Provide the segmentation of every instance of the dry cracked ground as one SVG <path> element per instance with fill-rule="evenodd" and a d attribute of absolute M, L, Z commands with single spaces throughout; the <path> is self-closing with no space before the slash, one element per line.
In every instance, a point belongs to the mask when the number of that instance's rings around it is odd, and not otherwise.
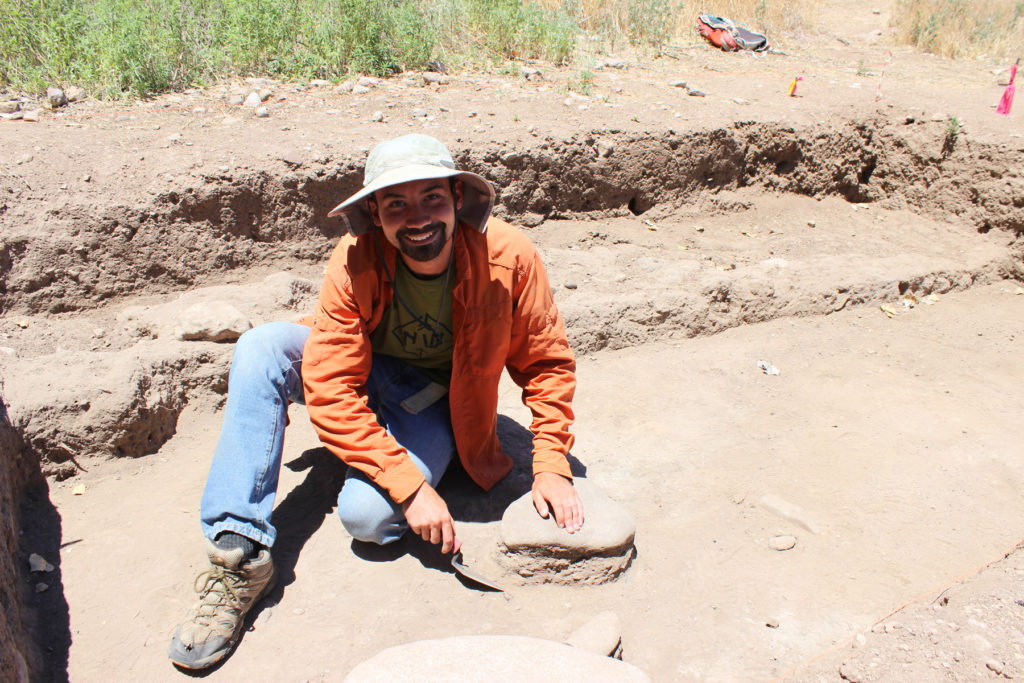
<path fill-rule="evenodd" d="M 293 407 L 277 513 L 283 585 L 260 607 L 235 654 L 209 677 L 222 680 L 337 680 L 383 648 L 430 638 L 471 634 L 523 635 L 559 641 L 600 612 L 613 611 L 621 622 L 622 658 L 656 680 L 978 680 L 1024 676 L 1024 523 L 1024 325 L 1024 113 L 994 114 L 1007 66 L 985 60 L 955 62 L 893 46 L 887 10 L 863 3 L 831 4 L 802 40 L 762 59 L 683 44 L 661 58 L 619 52 L 625 65 L 596 68 L 593 92 L 582 96 L 563 87 L 577 72 L 542 65 L 539 80 L 456 73 L 443 85 L 407 73 L 355 93 L 307 85 L 237 82 L 121 107 L 86 101 L 30 121 L 0 121 L 0 372 L 6 419 L 0 422 L 0 678 L 7 680 L 176 680 L 164 650 L 204 563 L 197 505 L 219 425 L 232 344 L 178 338 L 193 306 L 233 306 L 250 323 L 300 317 L 315 301 L 323 264 L 342 227 L 325 213 L 359 184 L 365 152 L 379 140 L 417 130 L 449 143 L 460 164 L 491 179 L 499 189 L 498 214 L 524 226 L 544 257 L 579 363 L 575 456 L 590 479 L 633 516 L 637 557 L 619 580 L 602 585 L 513 585 L 506 594 L 475 591 L 455 579 L 431 550 L 409 540 L 384 553 L 353 545 L 331 511 L 344 469 L 319 447 L 301 407 Z M 498 519 L 528 479 L 528 418 L 511 383 L 501 395 L 501 436 L 519 466 L 494 496 L 484 497 L 456 475 L 444 483 L 471 565 L 499 577 Z M 230 103 L 233 96 L 269 89 L 266 119 Z M 795 99 L 785 93 L 795 75 L 805 77 Z M 32 553 L 53 567 L 30 572 Z M 689 97 L 677 79 L 707 93 Z M 574 673 L 537 671 L 538 680 Z"/>

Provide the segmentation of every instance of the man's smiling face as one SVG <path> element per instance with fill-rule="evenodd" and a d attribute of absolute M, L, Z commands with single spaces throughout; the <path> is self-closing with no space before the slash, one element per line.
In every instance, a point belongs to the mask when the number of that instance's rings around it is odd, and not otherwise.
<path fill-rule="evenodd" d="M 420 275 L 436 275 L 444 272 L 448 265 L 452 247 L 452 240 L 456 219 L 456 211 L 463 205 L 462 181 L 451 182 L 450 178 L 438 178 L 412 181 L 387 187 L 378 191 L 368 200 L 373 223 L 382 229 L 385 239 L 399 250 L 406 265 L 413 272 Z"/>

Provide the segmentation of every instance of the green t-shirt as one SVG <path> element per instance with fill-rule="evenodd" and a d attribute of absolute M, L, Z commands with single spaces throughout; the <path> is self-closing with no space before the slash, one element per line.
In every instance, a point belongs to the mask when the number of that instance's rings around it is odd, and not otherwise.
<path fill-rule="evenodd" d="M 418 277 L 406 267 L 403 260 L 399 257 L 395 275 L 395 294 L 379 325 L 370 335 L 373 352 L 396 357 L 423 369 L 433 380 L 446 386 L 450 383 L 453 347 L 452 320 L 452 294 L 455 266 L 449 265 L 449 273 L 429 278 Z"/>

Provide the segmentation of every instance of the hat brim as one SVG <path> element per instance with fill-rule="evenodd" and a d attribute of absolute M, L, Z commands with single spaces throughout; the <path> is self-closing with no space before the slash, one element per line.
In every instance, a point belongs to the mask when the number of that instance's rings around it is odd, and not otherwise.
<path fill-rule="evenodd" d="M 328 217 L 341 215 L 345 221 L 348 233 L 357 236 L 371 232 L 375 227 L 366 200 L 374 193 L 387 187 L 413 181 L 440 178 L 455 178 L 463 181 L 463 204 L 458 213 L 459 218 L 480 232 L 484 232 L 494 204 L 495 194 L 493 187 L 486 179 L 474 173 L 425 164 L 421 165 L 409 165 L 384 172 L 329 212 Z"/>

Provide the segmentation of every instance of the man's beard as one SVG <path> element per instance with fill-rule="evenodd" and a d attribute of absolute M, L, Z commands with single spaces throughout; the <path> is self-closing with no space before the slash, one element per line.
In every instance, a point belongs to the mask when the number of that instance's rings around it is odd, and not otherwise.
<path fill-rule="evenodd" d="M 417 229 L 402 229 L 397 232 L 399 248 L 403 254 L 414 261 L 423 262 L 431 261 L 440 255 L 450 238 L 445 229 L 446 225 L 442 222 L 437 222 L 423 228 Z M 408 235 L 417 235 L 429 232 L 436 229 L 440 231 L 440 235 L 432 239 L 427 243 L 420 246 L 403 238 Z"/>

